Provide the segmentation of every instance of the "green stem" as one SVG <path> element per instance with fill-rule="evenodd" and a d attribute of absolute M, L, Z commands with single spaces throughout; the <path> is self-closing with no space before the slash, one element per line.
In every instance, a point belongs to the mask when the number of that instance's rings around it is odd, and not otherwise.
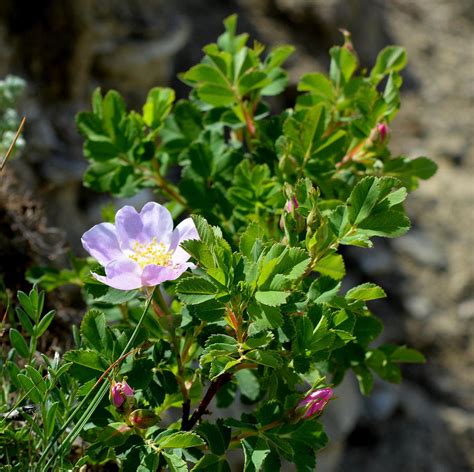
<path fill-rule="evenodd" d="M 88 402 L 88 406 L 67 436 L 43 468 L 38 470 L 47 472 L 64 450 L 70 447 L 85 425 L 89 420 L 95 410 L 105 395 L 109 387 L 107 383 L 103 383 L 90 401 L 90 396 L 99 383 L 98 381 L 69 416 L 67 420 L 49 443 L 39 460 L 38 469 L 42 464 L 55 443 L 66 430 L 76 415 L 83 407 Z M 142 314 L 134 330 L 120 356 L 121 357 L 125 356 L 135 341 L 139 330 L 145 318 L 151 303 L 155 289 L 147 300 Z"/>

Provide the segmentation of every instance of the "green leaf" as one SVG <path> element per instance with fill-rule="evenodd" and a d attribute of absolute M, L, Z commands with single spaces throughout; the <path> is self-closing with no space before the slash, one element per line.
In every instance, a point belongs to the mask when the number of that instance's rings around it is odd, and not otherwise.
<path fill-rule="evenodd" d="M 341 87 L 350 80 L 358 65 L 355 55 L 346 48 L 342 47 L 332 47 L 329 52 L 331 57 L 330 70 L 330 78 L 336 87 Z"/>
<path fill-rule="evenodd" d="M 339 283 L 335 280 L 329 277 L 325 276 L 321 276 L 312 283 L 308 291 L 308 299 L 316 303 L 321 303 L 328 302 L 336 296 L 340 288 L 340 281 Z"/>
<path fill-rule="evenodd" d="M 373 68 L 370 74 L 371 79 L 377 84 L 383 77 L 391 72 L 397 72 L 405 67 L 407 60 L 406 52 L 404 48 L 397 46 L 387 46 L 378 54 L 375 66 Z"/>
<path fill-rule="evenodd" d="M 291 45 L 279 45 L 271 50 L 270 54 L 266 57 L 265 64 L 268 69 L 273 69 L 273 68 L 281 66 L 287 59 L 295 50 L 295 47 Z"/>
<path fill-rule="evenodd" d="M 29 316 L 26 313 L 21 307 L 16 307 L 16 312 L 22 326 L 25 331 L 31 336 L 34 332 L 34 328 Z"/>
<path fill-rule="evenodd" d="M 425 180 L 431 178 L 436 172 L 438 168 L 435 162 L 430 159 L 426 157 L 419 157 L 410 161 L 411 172 L 416 176 L 420 178 Z"/>
<path fill-rule="evenodd" d="M 330 253 L 323 257 L 322 259 L 318 260 L 313 269 L 323 275 L 328 276 L 336 280 L 340 280 L 344 277 L 346 273 L 343 255 L 335 253 Z"/>
<path fill-rule="evenodd" d="M 425 363 L 426 360 L 423 354 L 414 349 L 403 346 L 398 346 L 394 351 L 389 354 L 389 358 L 391 362 L 402 363 Z"/>
<path fill-rule="evenodd" d="M 103 125 L 108 134 L 112 138 L 112 142 L 117 143 L 121 133 L 120 125 L 125 116 L 126 112 L 125 103 L 119 93 L 114 90 L 110 90 L 105 96 L 102 103 Z"/>
<path fill-rule="evenodd" d="M 25 368 L 25 369 L 29 377 L 32 381 L 35 386 L 40 392 L 42 395 L 46 394 L 47 388 L 45 381 L 40 373 L 33 366 L 29 365 L 28 364 Z"/>
<path fill-rule="evenodd" d="M 76 125 L 78 129 L 82 136 L 90 140 L 99 141 L 107 138 L 102 126 L 101 118 L 97 116 L 96 112 L 92 113 L 88 112 L 81 112 L 76 115 Z M 101 110 L 101 104 L 100 107 Z"/>
<path fill-rule="evenodd" d="M 188 472 L 188 468 L 186 462 L 186 461 L 174 454 L 166 452 L 163 452 L 162 454 L 166 461 L 168 465 L 170 472 Z"/>
<path fill-rule="evenodd" d="M 379 336 L 383 329 L 383 325 L 380 320 L 371 315 L 369 316 L 360 316 L 356 318 L 356 323 L 353 332 L 353 334 L 362 346 L 366 346 L 369 344 Z"/>
<path fill-rule="evenodd" d="M 30 317 L 33 321 L 36 321 L 36 309 L 32 302 L 27 294 L 21 291 L 18 291 L 17 296 L 24 310 Z"/>
<path fill-rule="evenodd" d="M 324 102 L 332 102 L 335 98 L 334 88 L 332 84 L 325 75 L 318 73 L 311 73 L 303 75 L 298 85 L 298 91 L 305 92 L 310 92 L 309 96 L 311 97 L 310 105 L 314 105 L 321 101 Z M 305 98 L 303 103 L 307 103 L 309 101 Z"/>
<path fill-rule="evenodd" d="M 92 161 L 96 161 L 100 162 L 104 161 L 108 161 L 117 157 L 120 153 L 120 151 L 111 141 L 107 140 L 94 141 L 94 140 L 87 139 L 83 147 L 83 152 L 86 158 Z"/>
<path fill-rule="evenodd" d="M 255 350 L 248 352 L 244 355 L 248 360 L 265 366 L 273 368 L 277 368 L 281 366 L 281 361 L 280 357 L 277 352 L 272 351 Z"/>
<path fill-rule="evenodd" d="M 29 349 L 27 344 L 24 338 L 19 331 L 12 327 L 9 332 L 9 337 L 11 345 L 15 348 L 19 355 L 24 358 L 29 358 Z"/>
<path fill-rule="evenodd" d="M 366 177 L 357 184 L 352 191 L 348 201 L 349 205 L 349 222 L 355 226 L 369 216 L 373 209 L 380 199 L 381 192 L 379 184 L 379 180 L 375 177 Z M 396 181 L 392 180 L 393 184 L 394 185 Z"/>
<path fill-rule="evenodd" d="M 367 301 L 386 297 L 386 294 L 383 289 L 375 284 L 371 283 L 365 283 L 351 289 L 346 293 L 345 298 L 349 300 L 362 300 Z"/>
<path fill-rule="evenodd" d="M 17 380 L 20 384 L 22 388 L 31 400 L 32 402 L 37 403 L 43 403 L 44 397 L 36 387 L 33 381 L 29 377 L 24 374 L 18 374 Z"/>
<path fill-rule="evenodd" d="M 216 298 L 220 292 L 220 289 L 214 284 L 208 280 L 197 276 L 190 276 L 182 279 L 177 285 L 176 290 L 180 299 L 184 302 L 193 305 L 199 304 Z"/>
<path fill-rule="evenodd" d="M 109 339 L 107 335 L 107 331 L 106 318 L 103 312 L 96 310 L 89 310 L 85 315 L 81 323 L 80 331 L 83 338 L 88 345 L 94 348 L 99 352 L 107 352 L 111 346 L 109 344 Z"/>
<path fill-rule="evenodd" d="M 205 444 L 204 440 L 197 434 L 193 432 L 177 432 L 172 434 L 158 439 L 155 444 L 161 449 L 186 448 L 201 446 Z"/>
<path fill-rule="evenodd" d="M 229 432 L 229 434 L 225 435 L 223 434 L 223 430 L 217 425 L 206 422 L 201 422 L 197 428 L 198 434 L 202 436 L 206 441 L 208 445 L 210 450 L 215 454 L 221 456 L 226 452 L 228 446 L 229 440 L 228 435 L 230 438 L 230 432 L 228 428 L 224 428 Z"/>
<path fill-rule="evenodd" d="M 354 372 L 358 381 L 360 390 L 363 395 L 369 395 L 373 389 L 374 379 L 372 373 L 365 366 L 359 365 L 353 367 Z"/>
<path fill-rule="evenodd" d="M 373 236 L 396 237 L 403 235 L 410 229 L 410 221 L 406 215 L 402 211 L 392 210 L 387 210 L 385 211 L 381 211 L 373 214 L 359 224 L 359 233 L 362 233 L 368 236 Z"/>
<path fill-rule="evenodd" d="M 53 434 L 56 423 L 56 416 L 57 410 L 59 403 L 59 401 L 52 403 L 51 404 L 48 409 L 46 415 L 47 416 L 43 418 L 44 424 L 45 434 L 46 438 L 50 438 Z"/>
<path fill-rule="evenodd" d="M 258 472 L 261 468 L 266 458 L 270 452 L 270 449 L 266 442 L 262 438 L 258 437 L 249 437 L 249 438 L 241 440 L 242 447 L 244 452 L 245 461 L 244 466 L 244 472 Z"/>
<path fill-rule="evenodd" d="M 170 111 L 175 98 L 174 90 L 169 88 L 155 87 L 149 91 L 145 105 L 143 107 L 143 120 L 146 125 L 154 130 L 160 128 Z"/>
<path fill-rule="evenodd" d="M 251 401 L 256 401 L 260 393 L 260 384 L 255 374 L 252 370 L 248 369 L 244 369 L 238 371 L 235 375 L 241 393 L 247 397 Z"/>
<path fill-rule="evenodd" d="M 54 318 L 55 312 L 56 311 L 52 310 L 43 316 L 43 317 L 35 328 L 35 337 L 38 338 L 42 336 L 46 331 L 53 320 Z"/>
<path fill-rule="evenodd" d="M 101 372 L 105 370 L 103 361 L 101 357 L 97 352 L 90 350 L 72 350 L 65 353 L 64 358 L 66 361 L 96 370 Z"/>
<path fill-rule="evenodd" d="M 230 472 L 230 468 L 226 460 L 213 454 L 206 454 L 199 460 L 193 468 L 191 472 Z"/>
<path fill-rule="evenodd" d="M 252 249 L 257 239 L 264 241 L 265 233 L 261 226 L 255 223 L 251 223 L 247 228 L 242 234 L 240 240 L 239 248 L 243 255 L 247 257 L 251 257 Z"/>
<path fill-rule="evenodd" d="M 273 291 L 257 291 L 255 294 L 255 299 L 260 303 L 270 306 L 278 306 L 284 304 L 286 300 L 290 294 L 289 292 Z"/>

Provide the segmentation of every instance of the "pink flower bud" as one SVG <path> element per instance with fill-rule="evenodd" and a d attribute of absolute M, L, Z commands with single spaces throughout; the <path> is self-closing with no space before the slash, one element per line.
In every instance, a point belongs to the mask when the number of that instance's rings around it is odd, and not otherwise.
<path fill-rule="evenodd" d="M 298 404 L 296 408 L 304 410 L 303 418 L 309 418 L 317 414 L 321 413 L 327 404 L 333 396 L 333 390 L 330 388 L 322 388 L 314 391 L 310 393 L 302 400 Z"/>
<path fill-rule="evenodd" d="M 379 137 L 381 142 L 385 142 L 389 134 L 389 127 L 384 123 L 380 123 L 378 124 L 377 125 L 377 129 Z"/>
<path fill-rule="evenodd" d="M 289 213 L 291 213 L 300 206 L 295 196 L 292 196 L 290 200 L 287 201 L 285 205 L 285 210 Z"/>
<path fill-rule="evenodd" d="M 116 408 L 120 408 L 123 404 L 125 400 L 134 396 L 134 391 L 128 384 L 124 379 L 123 381 L 119 382 L 113 381 L 111 387 L 110 393 L 111 399 Z"/>

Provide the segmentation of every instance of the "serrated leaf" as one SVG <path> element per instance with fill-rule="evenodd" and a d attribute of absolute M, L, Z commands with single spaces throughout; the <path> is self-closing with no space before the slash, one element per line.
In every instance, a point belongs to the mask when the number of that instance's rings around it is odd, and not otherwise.
<path fill-rule="evenodd" d="M 88 345 L 100 352 L 108 351 L 107 328 L 105 314 L 101 311 L 92 309 L 86 313 L 81 323 L 80 330 L 81 335 Z"/>
<path fill-rule="evenodd" d="M 343 256 L 341 254 L 334 253 L 324 256 L 322 259 L 318 260 L 313 269 L 323 275 L 328 276 L 336 280 L 340 280 L 344 277 L 346 272 L 345 267 Z"/>
<path fill-rule="evenodd" d="M 219 288 L 208 280 L 201 277 L 193 276 L 182 278 L 182 280 L 177 284 L 176 290 L 180 299 L 189 304 L 194 305 L 215 299 L 219 293 Z"/>
<path fill-rule="evenodd" d="M 212 424 L 208 422 L 201 422 L 198 427 L 197 431 L 206 441 L 208 445 L 210 450 L 215 454 L 219 455 L 223 455 L 226 451 L 228 446 L 228 441 L 222 433 L 221 429 L 218 425 Z"/>
<path fill-rule="evenodd" d="M 230 468 L 226 460 L 213 454 L 206 454 L 199 460 L 193 468 L 191 472 L 230 472 Z"/>
<path fill-rule="evenodd" d="M 69 369 L 72 370 L 76 366 L 83 367 L 91 370 L 96 372 L 104 372 L 108 366 L 107 364 L 97 351 L 90 350 L 72 350 L 65 353 L 64 360 L 68 362 L 72 362 L 74 365 Z"/>
<path fill-rule="evenodd" d="M 193 432 L 177 432 L 170 435 L 158 439 L 155 444 L 157 446 L 161 449 L 186 448 L 201 446 L 205 444 L 204 440 L 197 434 Z"/>
<path fill-rule="evenodd" d="M 237 380 L 238 386 L 241 393 L 246 396 L 249 400 L 254 401 L 257 399 L 260 393 L 260 384 L 257 377 L 253 371 L 249 369 L 243 369 L 236 372 L 235 377 Z"/>
<path fill-rule="evenodd" d="M 290 294 L 289 292 L 275 291 L 257 291 L 255 294 L 255 299 L 260 303 L 266 305 L 275 307 L 284 304 L 286 300 Z"/>
<path fill-rule="evenodd" d="M 187 466 L 186 461 L 174 454 L 163 451 L 162 454 L 166 461 L 168 465 L 170 472 L 188 472 L 188 469 L 189 470 Z"/>
<path fill-rule="evenodd" d="M 278 353 L 272 351 L 256 350 L 248 352 L 244 355 L 248 360 L 268 367 L 274 368 L 278 368 L 281 364 L 281 360 Z"/>
<path fill-rule="evenodd" d="M 351 289 L 346 293 L 345 298 L 349 300 L 362 300 L 367 301 L 376 299 L 385 298 L 386 294 L 383 289 L 375 284 L 371 283 L 365 283 Z"/>
<path fill-rule="evenodd" d="M 241 440 L 242 447 L 244 452 L 245 461 L 244 466 L 244 472 L 256 472 L 260 471 L 264 461 L 270 452 L 270 449 L 265 440 L 259 437 L 249 437 L 249 438 Z"/>

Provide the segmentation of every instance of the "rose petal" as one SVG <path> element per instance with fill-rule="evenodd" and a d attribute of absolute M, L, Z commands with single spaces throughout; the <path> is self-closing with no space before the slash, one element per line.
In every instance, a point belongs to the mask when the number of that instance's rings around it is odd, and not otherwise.
<path fill-rule="evenodd" d="M 125 398 L 122 396 L 120 387 L 116 385 L 115 384 L 112 388 L 112 400 L 115 406 L 118 408 L 124 403 Z"/>
<path fill-rule="evenodd" d="M 148 202 L 142 209 L 140 213 L 140 217 L 143 225 L 143 229 L 150 241 L 155 237 L 157 238 L 157 242 L 164 242 L 167 246 L 170 242 L 171 235 L 173 230 L 173 222 L 171 214 L 166 207 L 154 202 Z"/>
<path fill-rule="evenodd" d="M 141 276 L 142 271 L 139 265 L 130 259 L 122 259 L 120 260 L 116 260 L 111 262 L 105 267 L 106 277 L 100 276 L 96 274 L 93 274 L 96 279 L 114 288 L 121 290 L 133 290 L 142 287 Z"/>
<path fill-rule="evenodd" d="M 190 257 L 189 253 L 179 246 L 182 242 L 186 240 L 193 239 L 200 240 L 199 235 L 192 219 L 191 218 L 187 218 L 180 223 L 174 230 L 172 234 L 170 246 L 170 250 L 174 250 L 172 259 L 174 264 L 178 264 L 185 263 Z"/>
<path fill-rule="evenodd" d="M 93 227 L 85 233 L 83 235 L 81 239 L 84 249 L 102 265 L 104 266 L 113 260 L 123 257 L 116 235 L 115 226 L 110 223 L 101 223 Z"/>
<path fill-rule="evenodd" d="M 154 264 L 146 266 L 143 270 L 141 281 L 142 281 L 142 286 L 155 286 L 166 281 L 173 280 L 177 279 L 182 273 L 194 265 L 189 263 L 185 263 L 175 267 L 170 267 L 154 265 Z"/>
<path fill-rule="evenodd" d="M 115 223 L 117 238 L 120 246 L 122 250 L 132 250 L 133 246 L 136 242 L 141 243 L 149 243 L 150 239 L 144 230 L 142 219 L 139 213 L 133 207 L 126 205 L 117 212 L 115 219 Z"/>

